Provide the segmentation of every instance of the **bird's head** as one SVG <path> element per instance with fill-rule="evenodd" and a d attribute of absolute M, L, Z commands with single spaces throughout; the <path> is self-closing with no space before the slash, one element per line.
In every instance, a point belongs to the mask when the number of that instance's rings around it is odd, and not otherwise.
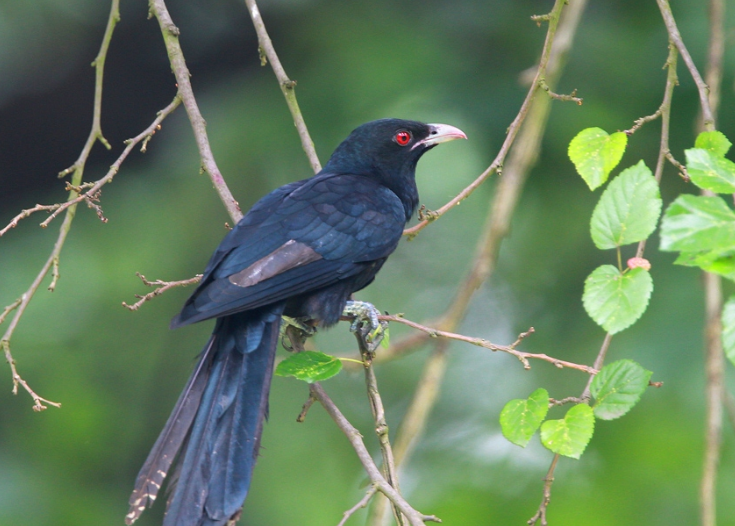
<path fill-rule="evenodd" d="M 465 133 L 455 127 L 444 124 L 427 124 L 415 121 L 396 119 L 382 119 L 363 124 L 357 128 L 337 147 L 323 171 L 335 173 L 347 173 L 366 176 L 377 179 L 397 194 L 406 205 L 407 215 L 411 215 L 418 202 L 418 196 L 415 184 L 415 170 L 417 162 L 424 153 L 440 143 L 462 138 L 466 139 Z"/>

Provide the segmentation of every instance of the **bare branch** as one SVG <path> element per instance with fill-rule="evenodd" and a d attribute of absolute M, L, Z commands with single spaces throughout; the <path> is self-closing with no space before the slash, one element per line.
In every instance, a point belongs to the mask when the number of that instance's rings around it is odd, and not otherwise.
<path fill-rule="evenodd" d="M 684 44 L 671 10 L 668 0 L 656 0 L 660 10 L 670 39 L 675 45 L 682 57 L 697 87 L 699 95 L 700 103 L 703 119 L 703 126 L 705 130 L 714 130 L 715 122 L 709 99 L 709 88 L 702 78 L 692 58 Z"/>
<path fill-rule="evenodd" d="M 553 99 L 564 101 L 569 101 L 577 103 L 577 105 L 583 105 L 583 99 L 576 96 L 576 89 L 572 91 L 572 93 L 567 95 L 563 94 L 558 94 L 552 91 L 550 87 L 543 78 L 539 80 L 539 87 L 546 92 Z"/>
<path fill-rule="evenodd" d="M 310 391 L 310 396 L 318 400 L 343 433 L 347 437 L 369 477 L 371 482 L 375 488 L 387 497 L 407 518 L 411 526 L 423 526 L 426 521 L 441 522 L 436 516 L 424 515 L 412 508 L 398 492 L 392 487 L 381 473 L 362 440 L 362 435 L 345 417 L 326 393 L 319 383 L 314 383 L 309 385 Z M 293 351 L 300 352 L 304 350 L 302 338 L 295 326 L 288 326 L 285 333 L 289 337 Z"/>
<path fill-rule="evenodd" d="M 375 423 L 375 432 L 378 438 L 383 459 L 383 472 L 387 481 L 396 491 L 400 492 L 398 476 L 392 448 L 389 437 L 389 429 L 385 415 L 385 411 L 378 388 L 376 375 L 372 365 L 373 355 L 366 346 L 359 330 L 355 334 L 364 365 L 368 398 Z M 405 519 L 394 503 L 393 509 L 397 526 L 405 526 Z"/>
<path fill-rule="evenodd" d="M 21 303 L 23 299 L 22 297 L 21 297 L 6 307 L 0 315 L 0 324 L 2 324 L 9 313 L 16 309 Z"/>
<path fill-rule="evenodd" d="M 560 456 L 559 454 L 555 454 L 547 474 L 544 478 L 544 486 L 542 500 L 540 505 L 535 515 L 526 522 L 531 526 L 532 526 L 538 522 L 543 526 L 547 526 L 548 522 L 547 523 L 546 512 L 550 501 L 551 493 L 551 489 L 554 479 L 554 472 Z"/>
<path fill-rule="evenodd" d="M 366 507 L 370 500 L 375 494 L 377 491 L 377 487 L 373 484 L 368 490 L 361 500 L 354 506 L 345 512 L 342 519 L 337 526 L 344 526 L 349 518 L 358 510 Z"/>
<path fill-rule="evenodd" d="M 500 170 L 521 126 L 526 118 L 534 98 L 540 86 L 540 80 L 548 77 L 547 68 L 562 9 L 567 2 L 563 0 L 556 0 L 549 15 L 545 15 L 544 20 L 548 20 L 549 26 L 536 75 L 516 117 L 508 128 L 506 138 L 497 155 L 489 167 L 455 197 L 436 211 L 431 212 L 430 216 L 410 228 L 404 230 L 404 234 L 410 239 L 414 237 L 431 222 L 437 219 L 471 195 L 490 175 Z"/>
<path fill-rule="evenodd" d="M 423 515 L 411 507 L 405 500 L 386 480 L 381 473 L 364 444 L 360 433 L 344 416 L 318 382 L 310 385 L 311 391 L 349 440 L 372 483 L 376 486 L 377 490 L 384 494 L 407 518 L 411 526 L 423 526 L 425 522 L 441 522 L 437 517 L 430 515 Z"/>
<path fill-rule="evenodd" d="M 71 207 L 75 207 L 78 203 L 85 201 L 97 214 L 103 222 L 106 222 L 101 209 L 95 202 L 99 200 L 99 197 L 102 187 L 112 181 L 123 163 L 134 148 L 141 142 L 151 138 L 160 128 L 161 122 L 177 108 L 181 102 L 181 98 L 177 95 L 169 105 L 157 113 L 157 117 L 154 120 L 145 130 L 135 137 L 125 141 L 126 147 L 104 176 L 89 186 L 90 182 L 72 187 L 72 192 L 76 194 L 76 190 L 89 187 L 87 191 L 72 198 L 60 205 L 46 220 L 41 223 L 41 227 L 47 227 L 52 220 L 61 213 Z"/>
<path fill-rule="evenodd" d="M 177 82 L 178 94 L 181 98 L 186 109 L 193 131 L 199 152 L 202 169 L 208 174 L 228 213 L 235 223 L 242 217 L 242 213 L 237 202 L 232 195 L 215 161 L 206 131 L 206 123 L 198 107 L 190 81 L 190 76 L 179 40 L 180 31 L 173 22 L 165 4 L 164 0 L 150 0 L 149 4 L 150 12 L 158 20 L 162 33 L 171 67 Z"/>
<path fill-rule="evenodd" d="M 34 213 L 40 211 L 53 211 L 59 208 L 62 204 L 58 203 L 51 205 L 45 205 L 37 204 L 33 207 L 28 209 L 23 210 L 11 220 L 9 224 L 0 231 L 0 238 L 11 229 L 16 227 L 20 220 L 24 219 L 28 217 Z"/>
<path fill-rule="evenodd" d="M 156 297 L 173 288 L 184 286 L 188 286 L 200 282 L 202 278 L 202 274 L 197 274 L 192 278 L 184 280 L 170 282 L 161 280 L 149 281 L 141 274 L 136 272 L 136 274 L 142 281 L 144 285 L 151 287 L 158 287 L 153 291 L 144 295 L 136 295 L 134 296 L 140 300 L 131 305 L 130 305 L 123 301 L 122 305 L 129 310 L 132 311 L 138 310 L 144 303 L 151 300 Z"/>
<path fill-rule="evenodd" d="M 536 359 L 548 362 L 559 368 L 568 368 L 578 370 L 593 376 L 599 372 L 597 368 L 566 361 L 555 358 L 544 354 L 530 353 L 516 350 L 514 347 L 524 338 L 533 332 L 533 329 L 521 334 L 517 340 L 511 346 L 498 345 L 481 338 L 471 337 L 425 326 L 399 316 L 391 315 L 381 315 L 378 319 L 385 321 L 402 323 L 427 334 L 432 338 L 440 337 L 460 341 L 491 350 L 503 352 L 513 355 L 523 364 L 524 369 L 531 369 L 528 359 Z"/>
<path fill-rule="evenodd" d="M 18 374 L 14 360 L 10 351 L 9 341 L 7 339 L 3 339 L 0 343 L 3 349 L 5 357 L 9 364 L 11 369 L 13 384 L 12 393 L 17 396 L 19 384 L 25 389 L 34 401 L 33 410 L 39 412 L 48 408 L 44 403 L 58 408 L 62 407 L 60 403 L 53 402 L 41 397 L 35 393 L 24 379 Z"/>
<path fill-rule="evenodd" d="M 40 410 L 45 409 L 44 402 L 57 407 L 60 405 L 44 399 L 37 395 L 20 376 L 17 371 L 15 361 L 10 350 L 10 340 L 26 308 L 49 271 L 53 268 L 53 277 L 51 285 L 55 286 L 59 275 L 58 266 L 60 253 L 70 229 L 75 214 L 76 206 L 70 205 L 60 228 L 59 234 L 49 257 L 28 289 L 21 297 L 21 301 L 15 308 L 15 313 L 0 341 L 3 348 L 6 359 L 10 365 L 14 384 L 13 392 L 17 393 L 18 384 L 22 385 L 34 400 L 34 410 Z M 93 108 L 93 121 L 90 133 L 78 160 L 69 168 L 61 172 L 60 177 L 73 172 L 71 184 L 75 186 L 81 185 L 85 165 L 94 143 L 98 140 L 108 147 L 109 145 L 102 135 L 100 123 L 101 119 L 102 86 L 105 60 L 114 29 L 119 19 L 119 0 L 111 0 L 111 8 L 99 52 L 93 63 L 96 71 L 95 82 L 95 94 Z M 69 201 L 77 198 L 77 193 L 72 190 L 69 196 Z"/>
<path fill-rule="evenodd" d="M 702 526 L 716 526 L 717 496 L 717 475 L 721 452 L 722 440 L 723 400 L 725 393 L 725 363 L 722 339 L 722 321 L 721 316 L 723 304 L 722 281 L 720 275 L 704 272 L 705 304 L 706 319 L 705 324 L 705 370 L 706 374 L 705 397 L 706 412 L 705 433 L 705 447 L 700 488 L 700 513 Z M 712 125 L 708 128 L 706 108 L 702 106 L 699 121 L 700 130 L 713 128 L 719 105 L 724 49 L 724 17 L 725 5 L 723 0 L 709 0 L 709 11 L 710 33 L 707 65 L 705 74 L 710 91 L 707 99 L 711 108 Z M 702 191 L 703 195 L 715 195 L 711 192 Z"/>
<path fill-rule="evenodd" d="M 321 170 L 321 165 L 297 101 L 295 93 L 296 82 L 288 77 L 281 63 L 266 29 L 259 10 L 255 0 L 245 0 L 250 15 L 258 36 L 261 65 L 270 62 L 290 111 L 304 151 L 315 174 Z"/>

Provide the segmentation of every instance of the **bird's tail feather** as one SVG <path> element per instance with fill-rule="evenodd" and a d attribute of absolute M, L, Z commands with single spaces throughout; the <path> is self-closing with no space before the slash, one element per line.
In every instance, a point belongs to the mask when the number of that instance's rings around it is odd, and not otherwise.
<path fill-rule="evenodd" d="M 140 472 L 130 501 L 131 509 L 125 521 L 130 525 L 154 499 L 175 455 L 180 449 L 177 472 L 164 519 L 164 526 L 217 526 L 225 524 L 240 508 L 246 496 L 259 447 L 263 421 L 267 413 L 268 398 L 283 304 L 219 318 L 211 339 L 164 429 Z"/>

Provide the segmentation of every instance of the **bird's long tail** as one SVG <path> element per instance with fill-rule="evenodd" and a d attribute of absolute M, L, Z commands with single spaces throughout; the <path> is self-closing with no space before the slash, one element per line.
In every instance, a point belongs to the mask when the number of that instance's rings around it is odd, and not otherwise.
<path fill-rule="evenodd" d="M 130 510 L 126 518 L 126 524 L 132 524 L 155 499 L 174 459 L 178 456 L 177 468 L 163 526 L 221 526 L 240 510 L 247 494 L 251 476 L 258 452 L 264 419 L 267 415 L 268 397 L 283 305 L 276 305 L 258 310 L 235 314 L 220 318 L 194 372 L 138 476 L 130 501 Z"/>

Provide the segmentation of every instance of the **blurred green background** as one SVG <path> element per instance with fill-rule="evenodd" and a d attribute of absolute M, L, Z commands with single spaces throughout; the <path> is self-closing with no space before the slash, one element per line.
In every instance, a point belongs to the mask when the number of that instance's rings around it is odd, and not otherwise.
<path fill-rule="evenodd" d="M 190 291 L 173 290 L 132 314 L 119 305 L 146 291 L 134 272 L 156 279 L 179 280 L 200 272 L 225 231 L 226 213 L 199 167 L 192 132 L 181 108 L 151 141 L 147 154 L 134 153 L 101 198 L 108 224 L 81 207 L 61 257 L 61 278 L 53 294 L 40 289 L 11 342 L 20 373 L 40 395 L 64 404 L 36 414 L 26 393 L 13 397 L 9 367 L 0 371 L 0 525 L 122 525 L 135 475 L 166 419 L 212 326 L 210 322 L 169 332 L 168 323 Z M 481 172 L 494 157 L 527 89 L 519 83 L 519 73 L 535 64 L 546 33 L 528 18 L 549 11 L 552 1 L 400 1 L 275 0 L 261 3 L 262 14 L 288 74 L 298 81 L 297 94 L 322 162 L 351 129 L 365 121 L 391 116 L 452 124 L 463 129 L 471 140 L 445 145 L 424 157 L 417 170 L 422 199 L 429 209 L 441 206 Z M 585 126 L 619 131 L 658 108 L 663 94 L 667 40 L 655 2 L 599 0 L 588 5 L 559 92 L 577 90 L 585 105 L 555 102 L 540 159 L 529 180 L 493 278 L 478 291 L 460 332 L 508 344 L 531 325 L 537 329 L 522 349 L 591 364 L 605 334 L 586 316 L 580 300 L 584 279 L 597 265 L 614 261 L 614 253 L 596 251 L 589 236 L 588 221 L 600 192 L 590 194 L 566 156 L 567 142 Z M 674 255 L 658 253 L 656 238 L 648 246 L 655 289 L 648 311 L 634 327 L 614 338 L 608 359 L 633 358 L 665 385 L 649 391 L 631 413 L 615 422 L 600 422 L 582 460 L 563 459 L 557 470 L 549 516 L 553 525 L 689 525 L 697 523 L 703 437 L 702 288 L 698 271 L 671 265 Z M 504 441 L 497 422 L 503 404 L 542 385 L 556 398 L 579 395 L 586 377 L 539 362 L 528 373 L 512 358 L 454 343 L 447 380 L 426 431 L 401 482 L 411 504 L 451 525 L 525 524 L 540 502 L 542 480 L 552 456 L 535 438 L 525 450 Z M 75 162 L 90 128 L 93 87 L 92 68 L 110 5 L 101 0 L 18 0 L 0 3 L 0 225 L 4 225 L 21 209 L 66 198 L 55 173 Z M 259 66 L 256 39 L 243 2 L 170 1 L 219 167 L 244 209 L 280 184 L 308 176 L 309 168 L 271 70 Z M 275 377 L 260 461 L 240 525 L 333 525 L 364 493 L 365 477 L 346 439 L 318 406 L 302 425 L 294 422 L 308 393 L 303 382 Z M 468 269 L 494 187 L 493 180 L 411 243 L 403 242 L 377 280 L 360 298 L 419 322 L 442 313 Z M 113 152 L 96 146 L 85 177 L 98 179 L 123 148 L 122 141 L 139 133 L 176 92 L 156 21 L 147 19 L 147 3 L 121 2 L 122 20 L 113 37 L 106 73 L 102 125 Z M 25 290 L 50 252 L 61 221 L 42 231 L 36 215 L 0 239 L 0 307 L 9 304 Z M 377 369 L 391 427 L 397 429 L 427 354 L 420 352 Z M 324 385 L 379 457 L 361 373 L 344 373 Z M 676 157 L 694 143 L 695 86 L 680 64 L 680 85 L 675 92 L 671 148 Z M 695 61 L 703 67 L 707 35 L 706 2 L 674 2 L 673 9 Z M 735 524 L 733 429 L 726 421 L 718 490 L 720 524 Z M 643 159 L 652 168 L 657 154 L 659 123 L 646 125 L 630 141 L 621 169 Z M 733 53 L 727 53 L 719 128 L 733 140 Z M 316 341 L 325 352 L 347 352 L 355 346 L 345 324 Z M 683 191 L 693 191 L 667 166 L 662 191 L 666 204 Z M 160 503 L 138 523 L 159 525 L 163 507 Z M 729 1 L 728 40 L 731 49 L 734 8 Z M 393 339 L 407 331 L 394 326 Z M 349 523 L 363 523 L 364 511 Z"/>

